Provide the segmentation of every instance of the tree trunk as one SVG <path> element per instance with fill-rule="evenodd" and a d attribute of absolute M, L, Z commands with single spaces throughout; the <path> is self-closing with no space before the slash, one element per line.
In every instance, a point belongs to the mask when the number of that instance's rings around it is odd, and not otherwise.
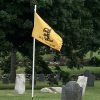
<path fill-rule="evenodd" d="M 10 82 L 13 83 L 15 82 L 16 74 L 16 52 L 12 47 L 11 56 L 11 63 L 10 76 Z"/>

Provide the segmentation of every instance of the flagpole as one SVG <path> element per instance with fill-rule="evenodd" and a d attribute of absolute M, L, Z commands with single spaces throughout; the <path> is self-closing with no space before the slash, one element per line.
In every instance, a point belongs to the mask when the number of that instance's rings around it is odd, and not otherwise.
<path fill-rule="evenodd" d="M 34 94 L 34 82 L 35 78 L 34 77 L 34 73 L 35 61 L 35 37 L 33 40 L 33 58 L 32 71 L 32 100 L 33 100 Z M 34 11 L 34 22 L 35 20 L 35 16 L 36 10 L 36 6 L 35 4 Z"/>

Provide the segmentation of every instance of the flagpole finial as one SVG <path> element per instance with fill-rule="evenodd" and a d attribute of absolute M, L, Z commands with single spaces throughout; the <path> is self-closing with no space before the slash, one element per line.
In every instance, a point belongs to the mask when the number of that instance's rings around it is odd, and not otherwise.
<path fill-rule="evenodd" d="M 36 6 L 35 4 L 34 11 L 36 13 L 37 4 Z"/>

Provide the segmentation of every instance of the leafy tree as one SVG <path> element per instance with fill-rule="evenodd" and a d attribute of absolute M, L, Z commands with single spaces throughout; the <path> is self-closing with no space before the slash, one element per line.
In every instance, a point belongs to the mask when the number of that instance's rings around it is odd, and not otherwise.
<path fill-rule="evenodd" d="M 16 0 L 12 0 L 4 1 L 6 0 L 1 0 L 0 3 L 0 28 L 4 34 L 5 36 L 5 40 L 6 44 L 8 40 L 12 45 L 13 46 L 10 46 L 11 53 L 12 55 L 11 60 L 12 58 L 11 63 L 11 74 L 12 78 L 11 78 L 14 82 L 15 76 L 15 72 L 16 68 L 15 70 L 16 51 L 18 51 L 18 50 L 24 53 L 24 51 L 27 55 L 29 55 L 25 52 L 28 49 L 26 49 L 30 44 L 32 40 L 31 37 L 32 22 L 30 20 L 31 13 L 30 10 L 30 2 L 26 0 L 20 0 L 14 1 Z M 25 51 L 22 48 L 23 48 L 23 45 L 26 45 L 25 50 Z M 30 41 L 28 42 L 28 43 L 25 41 Z"/>
<path fill-rule="evenodd" d="M 40 0 L 42 2 L 38 2 L 38 5 L 43 5 L 38 7 L 40 7 L 39 14 L 55 29 L 63 38 L 64 43 L 63 46 L 62 51 L 61 53 L 65 55 L 70 59 L 71 59 L 70 65 L 72 65 L 69 67 L 80 67 L 79 63 L 77 63 L 78 59 L 83 59 L 83 56 L 90 50 L 95 51 L 99 49 L 100 45 L 100 24 L 100 13 L 99 15 L 100 7 L 100 1 L 98 0 L 92 0 L 94 1 L 88 0 L 52 0 L 48 0 L 44 1 Z M 75 60 L 75 63 L 72 61 Z"/>
<path fill-rule="evenodd" d="M 6 74 L 10 72 L 10 64 L 11 60 L 9 54 L 9 52 L 1 52 L 0 55 L 0 69 L 3 70 L 3 75 L 5 73 Z"/>
<path fill-rule="evenodd" d="M 34 17 L 33 15 L 34 9 L 33 11 L 34 5 L 35 2 L 33 1 L 30 2 L 29 0 L 6 0 L 8 1 L 4 0 L 1 0 L 0 3 L 0 31 L 2 31 L 2 38 L 4 35 L 3 41 L 4 39 L 5 45 L 7 45 L 8 47 L 7 48 L 9 47 L 9 51 L 10 51 L 12 56 L 11 57 L 11 69 L 10 73 L 11 79 L 12 80 L 14 81 L 16 72 L 16 52 L 18 51 L 22 53 L 23 55 L 28 56 L 32 61 L 32 39 L 31 35 L 33 26 L 33 21 Z M 41 64 L 38 64 L 38 59 L 41 63 L 40 59 L 41 61 L 40 55 L 41 51 L 40 49 L 42 45 L 38 42 L 37 42 L 36 49 L 37 55 L 36 57 L 37 63 L 35 64 L 39 65 Z M 3 43 L 2 48 L 6 48 Z M 10 44 L 12 45 L 10 46 L 8 46 L 7 42 Z M 2 40 L 1 36 L 0 39 Z M 32 67 L 32 62 L 31 65 Z M 43 64 L 43 61 L 42 62 Z"/>
<path fill-rule="evenodd" d="M 28 0 L 0 0 L 0 31 L 4 37 L 4 41 L 8 42 L 12 45 L 10 47 L 12 51 L 19 51 L 23 53 L 25 55 L 32 59 L 32 40 L 31 36 L 33 25 L 33 16 L 34 4 L 37 4 L 37 11 L 42 18 L 51 26 L 52 26 L 55 31 L 62 37 L 64 42 L 63 47 L 61 53 L 73 61 L 75 58 L 75 62 L 79 59 L 83 59 L 84 54 L 88 52 L 90 50 L 94 51 L 98 50 L 99 47 L 100 49 L 100 13 L 99 15 L 100 9 L 100 1 L 98 0 L 31 0 L 31 2 Z M 37 63 L 40 58 L 41 60 L 40 55 L 50 51 L 50 50 L 47 49 L 47 46 L 43 46 L 41 43 L 37 42 L 36 49 L 36 59 L 37 65 L 41 65 Z M 70 67 L 77 67 L 77 63 L 75 63 L 70 65 L 72 66 Z M 1 36 L 0 39 L 2 39 Z"/>

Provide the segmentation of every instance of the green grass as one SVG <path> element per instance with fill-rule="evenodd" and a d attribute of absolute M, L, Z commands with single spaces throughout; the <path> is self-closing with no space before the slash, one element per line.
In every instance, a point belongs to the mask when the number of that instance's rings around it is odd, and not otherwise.
<path fill-rule="evenodd" d="M 75 68 L 71 69 L 66 66 L 60 66 L 61 70 L 69 73 L 71 75 L 69 76 L 75 75 L 79 75 L 84 74 L 85 71 L 88 70 L 92 73 L 96 74 L 100 74 L 100 67 L 97 67 L 85 66 L 84 67 L 79 69 Z M 54 66 L 50 66 L 51 69 L 54 73 L 56 71 Z"/>
<path fill-rule="evenodd" d="M 84 66 L 83 68 L 79 69 L 75 68 L 71 69 L 66 66 L 60 66 L 61 70 L 66 71 L 64 72 L 69 72 L 71 76 L 72 75 L 78 75 L 82 74 L 87 70 L 88 70 L 92 73 L 94 73 L 99 74 L 100 72 L 100 67 L 95 67 L 85 66 L 87 67 Z M 55 67 L 54 66 L 50 66 L 50 68 L 54 71 L 55 71 Z"/>
<path fill-rule="evenodd" d="M 21 95 L 16 94 L 14 90 L 0 90 L 0 100 L 31 100 L 31 90 L 26 90 L 25 94 Z M 84 96 L 83 95 L 83 100 L 100 100 L 100 81 L 96 81 L 95 84 L 95 86 L 93 87 L 88 87 L 86 88 L 86 92 Z M 52 93 L 43 93 L 39 91 L 41 90 L 35 90 L 34 95 L 34 99 L 32 100 L 61 100 L 61 94 L 57 93 L 58 94 Z"/>
<path fill-rule="evenodd" d="M 13 90 L 1 90 L 0 93 L 0 100 L 31 100 L 31 90 L 27 90 L 24 95 L 20 95 L 16 94 Z M 60 99 L 60 94 L 46 93 L 41 93 L 40 90 L 35 90 L 34 93 L 34 100 L 60 100 L 59 97 Z"/>
<path fill-rule="evenodd" d="M 15 87 L 14 83 L 12 83 L 4 84 L 1 80 L 0 82 L 0 90 L 5 90 L 9 89 L 10 90 L 14 89 L 14 85 Z M 36 84 L 35 89 L 39 90 L 40 89 L 44 87 L 45 86 L 46 87 L 50 87 L 50 84 L 49 86 L 48 81 L 37 81 Z M 28 82 L 30 81 L 26 81 L 26 89 L 28 89 L 28 90 L 32 88 L 30 83 Z M 59 86 L 63 85 L 62 84 L 59 80 Z M 56 86 L 58 85 L 53 85 Z"/>
<path fill-rule="evenodd" d="M 96 81 L 95 84 L 95 86 L 93 87 L 87 87 L 85 95 L 83 98 L 83 100 L 100 100 L 100 81 Z"/>
<path fill-rule="evenodd" d="M 8 90 L 14 89 L 14 83 L 3 84 L 2 80 L 1 82 L 0 80 L 0 90 L 2 90 L 7 89 L 5 90 L 10 89 Z M 48 87 L 49 86 L 48 81 L 37 81 L 35 88 L 38 89 L 45 87 L 44 86 Z M 26 82 L 26 87 L 27 89 L 31 89 L 31 85 L 27 80 Z"/>

